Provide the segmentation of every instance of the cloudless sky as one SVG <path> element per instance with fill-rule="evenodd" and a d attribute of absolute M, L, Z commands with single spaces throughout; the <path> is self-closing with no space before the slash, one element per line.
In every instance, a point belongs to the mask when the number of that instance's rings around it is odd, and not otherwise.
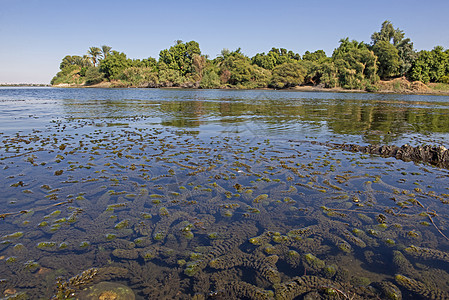
<path fill-rule="evenodd" d="M 132 58 L 146 58 L 150 56 L 157 59 L 160 50 L 169 48 L 177 40 L 189 41 L 194 40 L 199 43 L 202 53 L 214 59 L 224 47 L 233 50 L 241 46 L 243 53 L 251 57 L 260 52 L 268 52 L 272 47 L 283 48 L 302 54 L 307 50 L 312 51 L 323 49 L 329 57 L 342 37 L 368 42 L 372 33 L 379 30 L 383 21 L 390 20 L 395 28 L 399 28 L 413 41 L 416 50 L 431 50 L 437 44 L 449 49 L 449 0 L 422 1 L 412 0 L 379 0 L 375 1 L 355 0 L 302 0 L 212 1 L 192 1 L 96 0 L 0 0 L 0 83 L 48 83 L 59 70 L 59 64 L 65 55 L 85 55 L 90 46 L 108 45 Z"/>

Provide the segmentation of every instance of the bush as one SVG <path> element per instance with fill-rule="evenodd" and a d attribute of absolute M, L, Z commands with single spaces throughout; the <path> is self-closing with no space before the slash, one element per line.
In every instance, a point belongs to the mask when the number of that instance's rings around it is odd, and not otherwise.
<path fill-rule="evenodd" d="M 442 76 L 439 81 L 441 83 L 449 84 L 449 75 L 444 75 L 446 76 Z"/>
<path fill-rule="evenodd" d="M 80 84 L 82 80 L 79 73 L 80 73 L 81 67 L 76 65 L 70 65 L 60 70 L 62 71 L 58 72 L 56 76 L 51 80 L 51 84 L 53 85 L 64 84 L 62 83 L 71 84 Z"/>
<path fill-rule="evenodd" d="M 205 89 L 218 88 L 221 86 L 221 83 L 219 75 L 212 69 L 207 69 L 205 70 L 204 71 L 203 76 L 200 82 L 200 87 Z"/>
<path fill-rule="evenodd" d="M 287 62 L 274 68 L 272 74 L 271 86 L 278 88 L 286 88 L 296 86 L 304 82 L 304 78 L 306 74 L 306 69 L 300 63 L 294 62 Z"/>
<path fill-rule="evenodd" d="M 85 72 L 86 81 L 85 84 L 87 85 L 91 85 L 96 84 L 102 82 L 104 78 L 104 74 L 100 72 L 98 67 L 89 67 Z"/>
<path fill-rule="evenodd" d="M 124 70 L 118 77 L 129 86 L 140 87 L 152 87 L 156 86 L 159 82 L 158 77 L 156 72 L 154 72 L 152 67 L 131 67 Z"/>

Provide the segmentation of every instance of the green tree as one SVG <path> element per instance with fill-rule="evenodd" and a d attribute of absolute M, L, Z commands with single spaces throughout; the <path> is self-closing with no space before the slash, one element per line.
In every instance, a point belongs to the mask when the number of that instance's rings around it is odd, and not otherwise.
<path fill-rule="evenodd" d="M 90 57 L 93 65 L 95 67 L 101 54 L 101 49 L 97 47 L 90 47 L 87 53 Z"/>
<path fill-rule="evenodd" d="M 293 51 L 288 51 L 283 48 L 275 48 L 273 47 L 267 54 L 263 53 L 257 53 L 251 60 L 252 64 L 258 65 L 258 66 L 268 70 L 272 70 L 275 67 L 284 63 L 288 62 L 297 61 L 301 60 L 301 56 Z"/>
<path fill-rule="evenodd" d="M 340 40 L 340 46 L 334 50 L 332 57 L 333 61 L 338 73 L 338 83 L 341 87 L 349 89 L 363 89 L 370 85 L 378 81 L 377 71 L 377 58 L 372 51 L 368 49 L 367 45 L 362 42 L 358 42 L 354 40 L 350 41 L 348 37 Z"/>
<path fill-rule="evenodd" d="M 101 71 L 100 73 L 99 67 L 96 67 L 92 66 L 88 68 L 87 69 L 85 73 L 86 85 L 90 85 L 95 84 L 102 82 L 104 78 L 104 75 Z"/>
<path fill-rule="evenodd" d="M 158 69 L 159 67 L 159 73 L 158 73 L 160 85 L 168 87 L 175 86 L 179 86 L 183 84 L 184 82 L 184 78 L 178 70 L 173 69 L 168 66 L 163 62 L 159 62 Z"/>
<path fill-rule="evenodd" d="M 396 47 L 387 41 L 382 40 L 373 45 L 373 50 L 374 54 L 378 57 L 378 75 L 383 79 L 397 75 L 400 67 L 400 59 L 398 51 Z"/>
<path fill-rule="evenodd" d="M 109 79 L 118 79 L 118 75 L 124 70 L 129 67 L 130 67 L 131 63 L 123 52 L 113 51 L 111 51 L 113 52 L 100 62 L 100 71 L 104 73 L 106 78 Z"/>
<path fill-rule="evenodd" d="M 271 72 L 256 65 L 252 65 L 249 58 L 241 53 L 241 49 L 239 47 L 236 51 L 230 52 L 219 58 L 217 64 L 220 69 L 219 73 L 222 83 L 227 83 L 242 88 L 247 88 L 266 87 L 268 84 L 271 76 Z"/>
<path fill-rule="evenodd" d="M 192 63 L 194 68 L 195 80 L 196 81 L 201 81 L 203 75 L 203 71 L 206 66 L 207 61 L 205 56 L 200 55 L 198 54 L 194 54 Z"/>
<path fill-rule="evenodd" d="M 334 63 L 335 62 L 325 62 L 317 66 L 316 70 L 314 71 L 315 75 L 319 80 L 319 81 L 324 87 L 329 88 L 333 88 L 337 87 L 338 83 L 338 70 Z"/>
<path fill-rule="evenodd" d="M 217 67 L 210 65 L 204 69 L 202 78 L 200 82 L 200 87 L 205 89 L 218 88 L 221 86 L 220 77 L 219 78 Z"/>
<path fill-rule="evenodd" d="M 324 50 L 318 50 L 312 53 L 308 51 L 306 51 L 302 58 L 303 60 L 310 61 L 314 62 L 321 63 L 326 60 L 328 60 L 328 58 Z"/>
<path fill-rule="evenodd" d="M 278 88 L 286 88 L 296 86 L 302 83 L 306 74 L 306 70 L 304 66 L 303 66 L 298 62 L 285 62 L 285 63 L 277 66 L 273 69 L 271 86 Z"/>
<path fill-rule="evenodd" d="M 101 55 L 104 60 L 109 54 L 111 54 L 111 51 L 112 47 L 105 45 L 104 44 L 101 48 Z"/>
<path fill-rule="evenodd" d="M 91 65 L 91 64 L 87 56 L 82 57 L 80 56 L 72 56 L 68 55 L 63 58 L 61 63 L 60 64 L 60 68 L 61 70 L 69 66 L 74 65 L 82 67 L 87 67 Z"/>
<path fill-rule="evenodd" d="M 163 63 L 170 69 L 179 71 L 182 76 L 184 76 L 189 73 L 194 73 L 193 59 L 195 55 L 201 55 L 200 48 L 198 42 L 192 41 L 185 43 L 179 40 L 175 45 L 167 49 L 160 51 L 159 56 L 159 63 Z"/>
<path fill-rule="evenodd" d="M 406 75 L 410 69 L 413 63 L 417 56 L 416 52 L 413 48 L 413 44 L 409 38 L 405 38 L 404 32 L 398 28 L 395 29 L 390 21 L 387 20 L 382 23 L 381 30 L 372 34 L 371 38 L 373 47 L 380 42 L 386 42 L 391 44 L 397 49 L 399 58 L 399 64 L 398 71 L 401 76 Z M 379 73 L 389 73 L 384 71 L 382 67 L 379 67 Z"/>
<path fill-rule="evenodd" d="M 127 68 L 123 70 L 119 76 L 120 80 L 125 83 L 129 86 L 138 87 L 153 87 L 157 86 L 159 82 L 158 75 L 151 67 L 137 67 L 133 66 Z"/>
<path fill-rule="evenodd" d="M 444 51 L 444 48 L 440 46 L 436 46 L 432 51 L 426 51 L 424 50 L 419 52 L 418 57 L 414 62 L 410 71 L 409 75 L 411 80 L 417 81 L 415 80 L 421 81 L 425 83 L 432 82 L 440 82 L 446 80 L 442 78 L 449 73 L 449 51 Z"/>

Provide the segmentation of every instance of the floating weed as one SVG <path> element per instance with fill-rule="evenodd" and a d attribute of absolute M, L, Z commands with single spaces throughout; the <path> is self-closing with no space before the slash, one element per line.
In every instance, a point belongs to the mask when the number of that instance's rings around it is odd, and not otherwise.
<path fill-rule="evenodd" d="M 152 218 L 152 214 L 148 213 L 141 213 L 141 217 L 144 219 L 151 219 Z"/>
<path fill-rule="evenodd" d="M 3 236 L 2 239 L 15 239 L 19 238 L 23 236 L 23 232 L 19 231 L 21 232 L 17 232 L 7 235 Z"/>
<path fill-rule="evenodd" d="M 385 243 L 389 245 L 394 245 L 397 243 L 392 239 L 389 238 L 385 240 Z"/>
<path fill-rule="evenodd" d="M 410 230 L 412 231 L 408 231 L 407 234 L 409 237 L 415 238 L 419 238 L 420 236 L 419 232 L 415 231 L 416 230 Z"/>
<path fill-rule="evenodd" d="M 81 243 L 80 241 L 79 248 L 83 249 L 86 248 L 90 246 L 90 242 L 88 241 L 82 241 Z M 112 240 L 114 238 L 108 239 L 110 238 L 106 237 L 108 240 Z"/>
<path fill-rule="evenodd" d="M 9 263 L 15 263 L 17 261 L 17 257 L 13 256 L 6 258 L 6 262 Z"/>
<path fill-rule="evenodd" d="M 208 234 L 208 238 L 211 239 L 217 239 L 219 236 L 217 232 L 212 232 Z"/>
<path fill-rule="evenodd" d="M 163 240 L 165 237 L 165 233 L 161 232 L 157 232 L 153 234 L 153 239 L 157 241 Z"/>
<path fill-rule="evenodd" d="M 33 260 L 30 260 L 24 263 L 24 268 L 29 271 L 33 272 L 39 268 L 40 267 L 39 263 L 38 263 Z"/>
<path fill-rule="evenodd" d="M 130 220 L 127 219 L 123 220 L 118 223 L 113 227 L 116 229 L 121 229 L 125 228 L 129 226 L 129 221 Z"/>
<path fill-rule="evenodd" d="M 63 223 L 64 223 L 68 220 L 65 218 L 61 218 L 56 220 L 53 222 L 56 224 Z"/>
<path fill-rule="evenodd" d="M 56 243 L 54 242 L 40 242 L 37 244 L 37 248 L 42 249 L 52 248 L 56 246 Z"/>
<path fill-rule="evenodd" d="M 169 216 L 169 212 L 167 208 L 165 207 L 161 207 L 159 210 L 159 214 L 161 217 L 165 216 Z"/>
<path fill-rule="evenodd" d="M 268 198 L 268 194 L 260 194 L 262 195 L 258 195 L 255 199 L 254 197 L 253 203 L 258 203 L 262 200 L 264 200 Z"/>
<path fill-rule="evenodd" d="M 61 225 L 59 224 L 53 224 L 52 226 L 51 224 L 50 231 L 51 231 L 53 232 L 58 230 L 59 228 L 60 230 Z"/>
<path fill-rule="evenodd" d="M 153 260 L 151 259 L 155 258 L 155 255 L 151 252 L 145 252 L 141 254 L 142 258 L 146 261 Z"/>
<path fill-rule="evenodd" d="M 44 227 L 49 225 L 47 221 L 42 221 L 44 222 L 39 223 L 38 226 L 39 227 Z"/>
<path fill-rule="evenodd" d="M 151 193 L 150 198 L 162 198 L 165 196 L 158 194 L 152 194 Z"/>
<path fill-rule="evenodd" d="M 24 251 L 26 249 L 24 245 L 21 243 L 17 243 L 19 244 L 14 245 L 13 249 L 15 253 L 16 252 L 19 253 Z"/>
<path fill-rule="evenodd" d="M 111 233 L 109 233 L 105 235 L 105 238 L 108 240 L 114 240 L 117 236 L 118 235 Z"/>

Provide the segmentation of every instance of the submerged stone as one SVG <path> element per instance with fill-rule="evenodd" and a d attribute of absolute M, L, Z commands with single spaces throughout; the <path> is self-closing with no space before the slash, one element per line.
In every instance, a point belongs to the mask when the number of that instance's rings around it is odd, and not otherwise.
<path fill-rule="evenodd" d="M 80 292 L 78 297 L 75 299 L 96 300 L 134 300 L 135 296 L 134 292 L 128 287 L 122 284 L 110 282 L 101 282 L 94 285 Z"/>

